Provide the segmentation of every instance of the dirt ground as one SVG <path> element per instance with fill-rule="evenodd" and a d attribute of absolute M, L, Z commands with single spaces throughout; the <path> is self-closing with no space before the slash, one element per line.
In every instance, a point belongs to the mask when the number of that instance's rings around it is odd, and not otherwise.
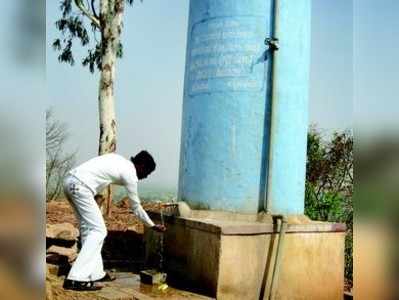
<path fill-rule="evenodd" d="M 112 209 L 111 218 L 104 218 L 109 231 L 124 231 L 131 230 L 136 232 L 142 234 L 144 230 L 143 224 L 130 212 L 127 197 L 117 204 L 113 204 Z M 71 206 L 67 200 L 61 200 L 57 201 L 48 202 L 46 208 L 46 224 L 54 224 L 67 222 L 72 224 L 77 227 L 77 220 Z M 155 203 L 143 203 L 143 209 L 150 211 L 159 211 L 159 204 Z"/>
<path fill-rule="evenodd" d="M 48 300 L 67 300 L 71 299 L 84 300 L 147 300 L 155 299 L 174 300 L 212 300 L 212 298 L 186 291 L 178 290 L 170 286 L 169 286 L 164 290 L 160 289 L 160 285 L 150 285 L 141 283 L 138 274 L 125 273 L 121 272 L 115 274 L 117 279 L 111 283 L 102 283 L 103 289 L 95 292 L 80 292 L 64 290 L 62 287 L 62 278 L 48 274 L 46 284 L 52 286 L 48 290 L 50 294 L 46 295 Z"/>

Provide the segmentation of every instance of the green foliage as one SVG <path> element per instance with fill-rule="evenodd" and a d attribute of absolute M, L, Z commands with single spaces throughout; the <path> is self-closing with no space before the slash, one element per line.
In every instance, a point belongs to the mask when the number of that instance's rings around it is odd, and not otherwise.
<path fill-rule="evenodd" d="M 75 64 L 74 48 L 76 40 L 80 46 L 87 49 L 87 55 L 81 59 L 82 65 L 89 68 L 92 74 L 96 69 L 101 70 L 101 63 L 103 51 L 106 41 L 103 40 L 102 35 L 103 24 L 101 23 L 97 12 L 99 11 L 99 0 L 88 0 L 85 2 L 81 0 L 61 0 L 59 8 L 61 13 L 60 19 L 56 21 L 55 25 L 60 33 L 60 37 L 54 40 L 52 44 L 53 49 L 59 53 L 58 58 L 59 62 L 66 63 L 72 66 Z M 123 48 L 120 42 L 116 50 L 117 59 L 123 57 Z M 105 17 L 108 21 L 112 21 L 113 15 L 111 14 Z M 129 5 L 133 5 L 134 0 L 125 0 Z M 95 20 L 98 21 L 97 25 Z"/>
<path fill-rule="evenodd" d="M 328 192 L 322 193 L 320 197 L 316 198 L 314 194 L 315 187 L 310 184 L 306 184 L 305 212 L 311 219 L 316 220 L 331 221 L 329 222 L 345 221 L 344 213 L 345 209 L 344 204 L 345 200 L 342 196 Z"/>
<path fill-rule="evenodd" d="M 345 277 L 352 282 L 353 279 L 353 203 L 352 199 L 353 191 L 353 135 L 349 132 L 336 133 L 328 140 L 323 140 L 321 134 L 312 128 L 308 134 L 306 186 L 305 199 L 305 214 L 314 220 L 345 223 L 347 227 L 347 233 L 345 243 Z"/>
<path fill-rule="evenodd" d="M 101 47 L 100 45 L 96 45 L 94 49 L 90 49 L 88 50 L 88 54 L 82 61 L 82 65 L 85 66 L 89 66 L 89 69 L 91 73 L 93 73 L 96 66 L 100 71 L 101 67 Z"/>

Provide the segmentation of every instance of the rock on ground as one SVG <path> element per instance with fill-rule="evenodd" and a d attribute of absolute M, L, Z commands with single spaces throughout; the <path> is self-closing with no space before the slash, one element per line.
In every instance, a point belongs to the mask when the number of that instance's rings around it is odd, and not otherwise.
<path fill-rule="evenodd" d="M 46 224 L 46 238 L 57 239 L 59 239 L 69 241 L 76 241 L 79 235 L 79 233 L 78 229 L 74 227 L 71 223 L 62 223 L 58 224 Z"/>
<path fill-rule="evenodd" d="M 67 248 L 53 245 L 46 250 L 47 254 L 58 254 L 58 255 L 67 257 L 68 262 L 71 262 L 75 260 L 77 256 L 77 248 L 76 244 L 71 248 Z"/>

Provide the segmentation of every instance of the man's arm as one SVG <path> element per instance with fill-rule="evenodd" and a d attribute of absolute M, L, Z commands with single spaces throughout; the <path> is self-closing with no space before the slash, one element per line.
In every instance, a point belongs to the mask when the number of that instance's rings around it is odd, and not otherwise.
<path fill-rule="evenodd" d="M 162 232 L 166 231 L 166 227 L 164 225 L 158 224 L 154 224 L 153 222 L 143 208 L 140 203 L 139 196 L 138 198 L 137 192 L 137 187 L 135 188 L 136 192 L 129 192 L 132 191 L 128 189 L 128 195 L 130 202 L 131 208 L 133 212 L 147 227 L 151 228 L 156 231 L 161 232 Z"/>
<path fill-rule="evenodd" d="M 134 182 L 127 182 L 126 181 L 125 186 L 127 190 L 131 209 L 134 214 L 148 227 L 152 227 L 155 225 L 143 208 L 140 202 L 140 200 L 138 196 L 137 188 L 137 184 Z"/>
<path fill-rule="evenodd" d="M 137 177 L 133 175 L 133 174 L 130 168 L 124 171 L 126 172 L 122 172 L 122 181 L 127 191 L 132 212 L 143 222 L 145 226 L 149 227 L 156 231 L 163 232 L 167 229 L 164 225 L 155 224 L 148 215 L 143 208 L 141 204 L 138 196 L 137 185 Z"/>

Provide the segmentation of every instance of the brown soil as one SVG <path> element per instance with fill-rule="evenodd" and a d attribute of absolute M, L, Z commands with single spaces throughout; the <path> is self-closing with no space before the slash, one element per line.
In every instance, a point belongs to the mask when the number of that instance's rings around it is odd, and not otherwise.
<path fill-rule="evenodd" d="M 142 222 L 140 221 L 130 212 L 128 203 L 126 197 L 116 205 L 114 204 L 111 211 L 111 217 L 105 219 L 106 224 L 109 231 L 124 231 L 131 230 L 139 233 L 143 233 L 144 229 Z M 65 223 L 64 222 L 70 223 L 77 227 L 78 223 L 71 206 L 66 200 L 59 200 L 47 203 L 46 210 L 46 220 L 47 224 Z M 155 211 L 159 210 L 159 205 L 152 203 L 143 203 L 143 209 L 150 211 Z"/>

